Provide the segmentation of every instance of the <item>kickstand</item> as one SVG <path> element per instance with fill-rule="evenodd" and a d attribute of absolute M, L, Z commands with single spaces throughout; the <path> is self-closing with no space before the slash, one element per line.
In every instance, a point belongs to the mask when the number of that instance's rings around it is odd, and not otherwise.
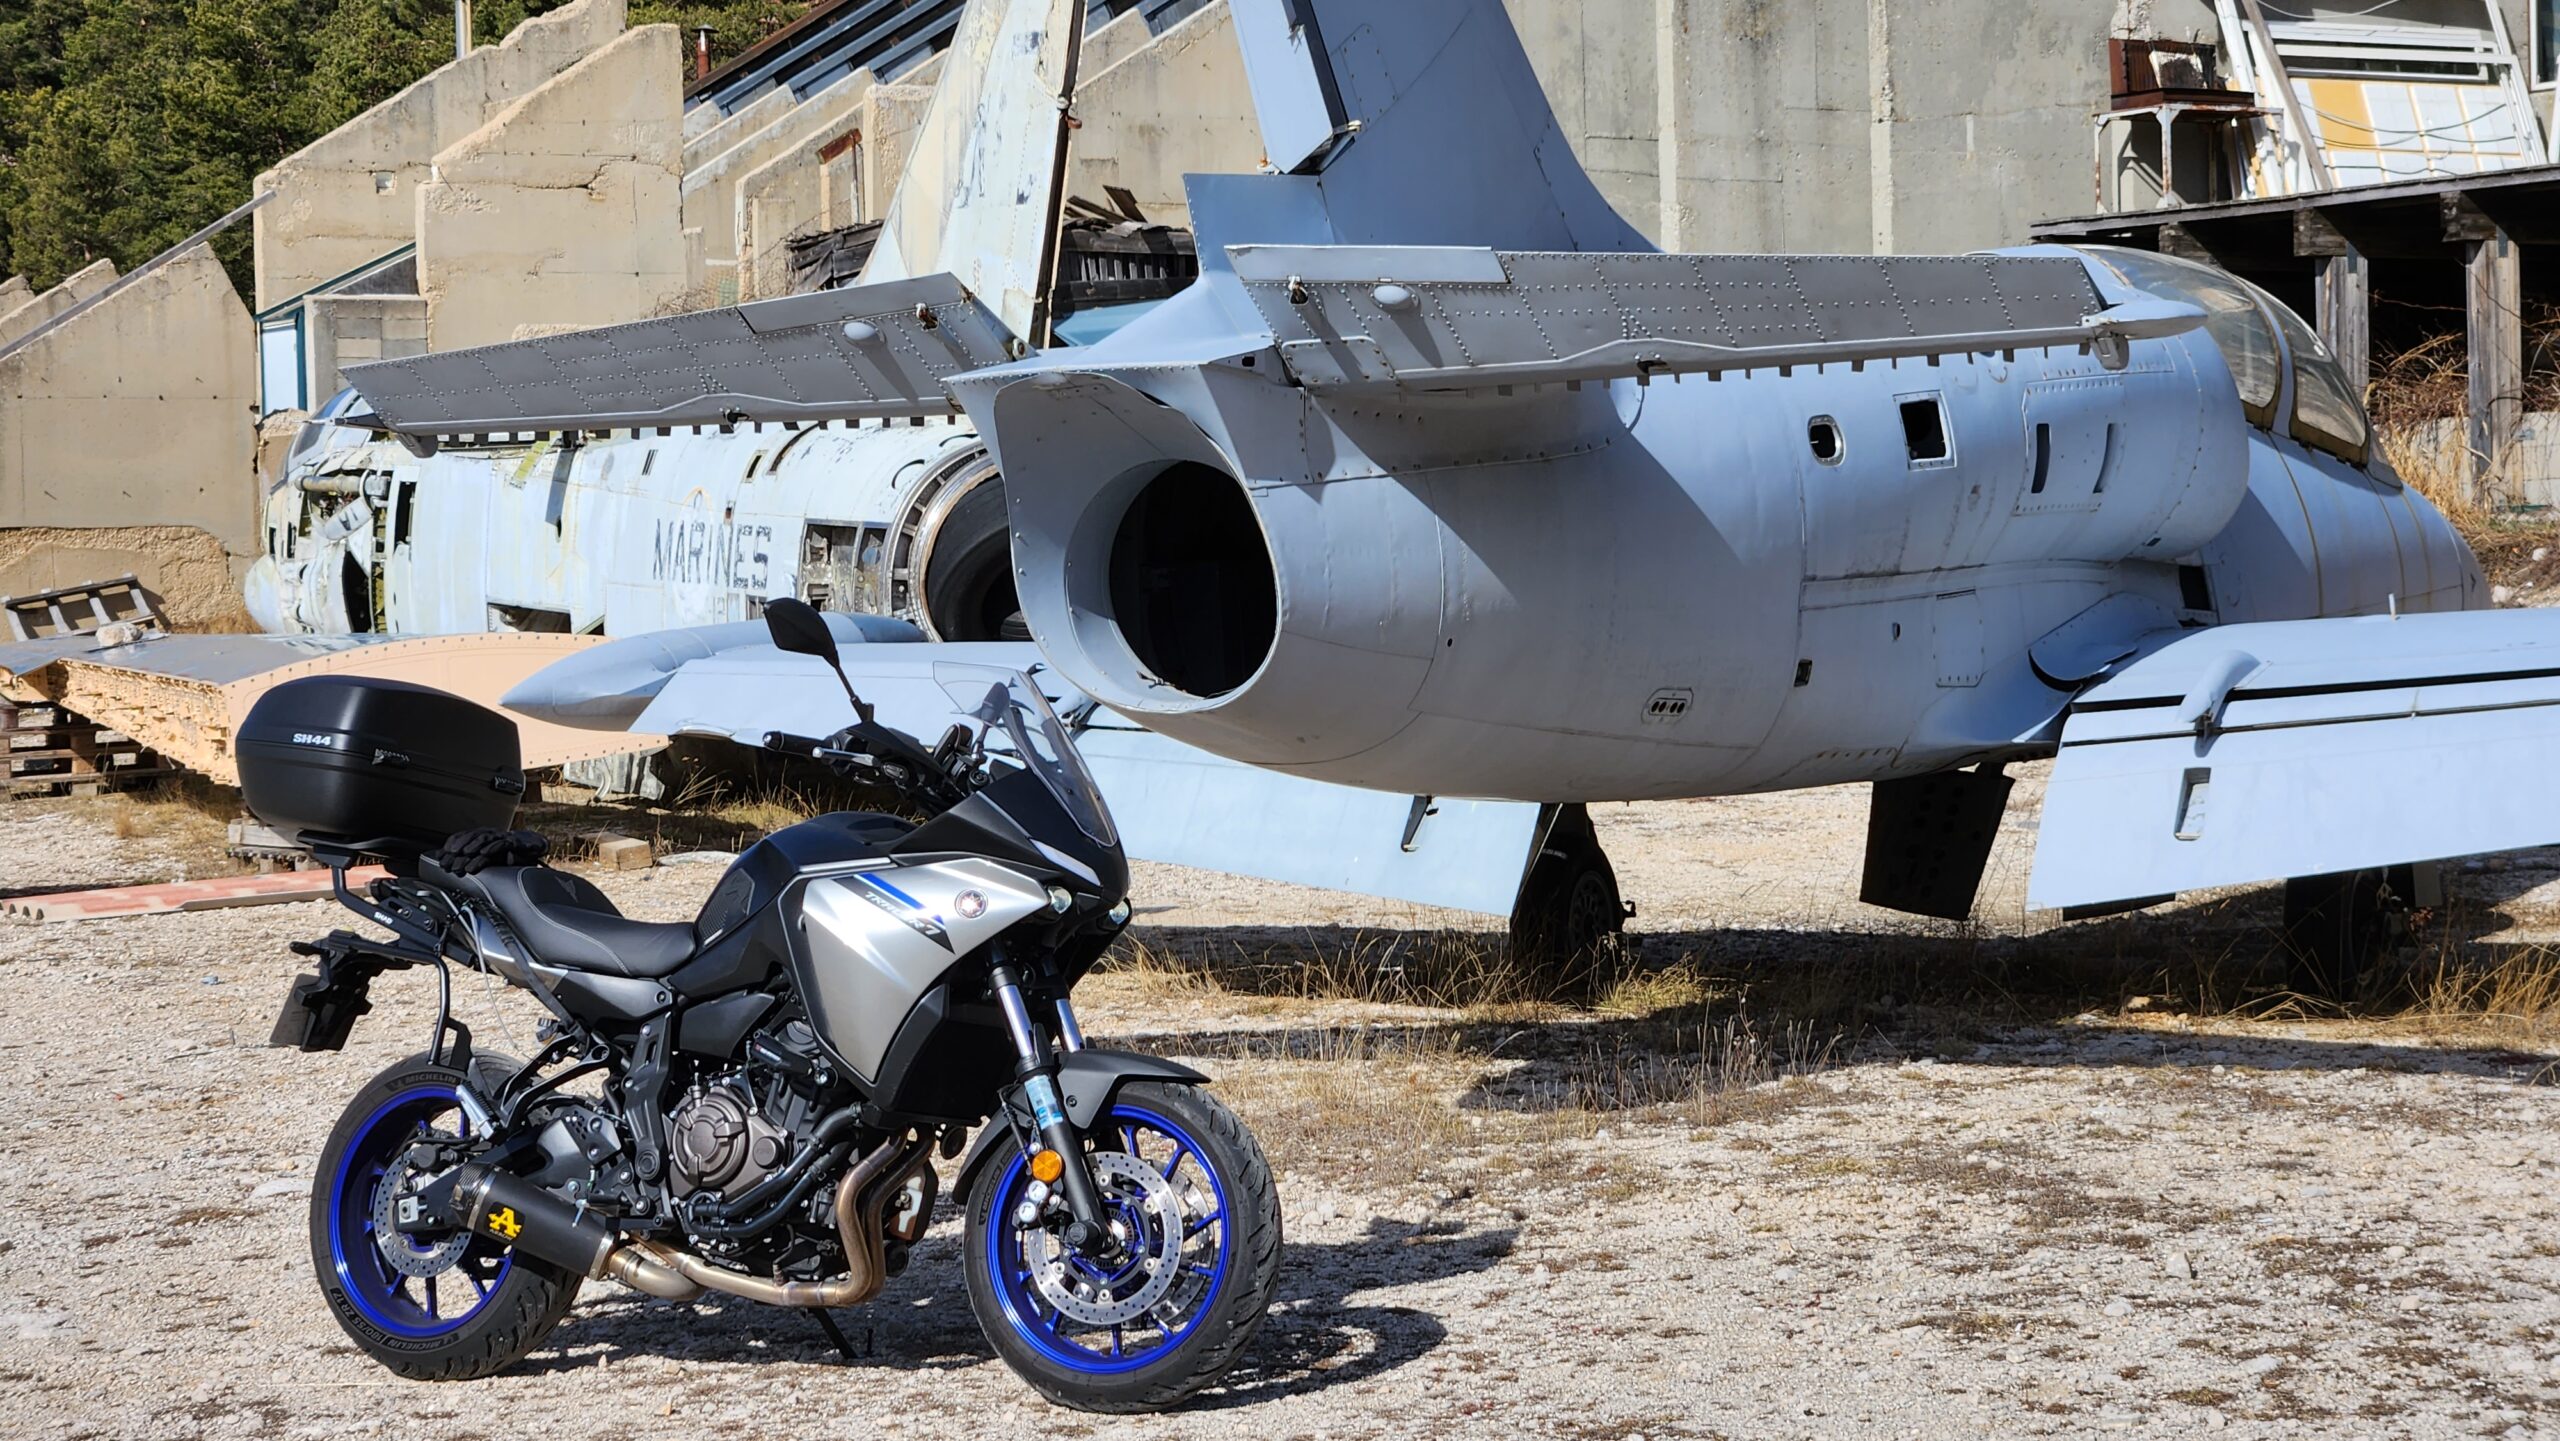
<path fill-rule="evenodd" d="M 846 1361 L 851 1362 L 861 1359 L 827 1309 L 814 1309 L 811 1314 Z"/>

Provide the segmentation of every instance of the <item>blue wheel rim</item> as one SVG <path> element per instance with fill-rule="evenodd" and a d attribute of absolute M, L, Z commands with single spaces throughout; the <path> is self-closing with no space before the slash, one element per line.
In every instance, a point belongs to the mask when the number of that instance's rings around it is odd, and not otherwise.
<path fill-rule="evenodd" d="M 1232 1271 L 1231 1212 L 1225 1181 L 1195 1137 L 1172 1119 L 1141 1107 L 1115 1105 L 1094 1132 L 1119 1138 L 1119 1147 L 1142 1157 L 1171 1179 L 1196 1173 L 1213 1206 L 1205 1215 L 1185 1210 L 1186 1240 L 1180 1254 L 1182 1269 L 1206 1282 L 1186 1304 L 1176 1326 L 1153 1320 L 1116 1327 L 1088 1327 L 1058 1313 L 1034 1285 L 1012 1217 L 1027 1188 L 1028 1157 L 1017 1153 L 1000 1177 L 986 1228 L 984 1260 L 1003 1316 L 1016 1335 L 1046 1359 L 1079 1374 L 1102 1376 L 1128 1373 L 1163 1360 L 1187 1341 L 1214 1310 Z M 1143 1219 L 1142 1207 L 1119 1213 Z"/>
<path fill-rule="evenodd" d="M 378 1188 L 391 1181 L 392 1169 L 424 1126 L 459 1107 L 457 1090 L 449 1083 L 427 1083 L 395 1094 L 366 1118 L 349 1141 L 330 1184 L 328 1228 L 332 1268 L 345 1295 L 369 1322 L 387 1332 L 408 1338 L 429 1339 L 453 1334 L 485 1309 L 512 1268 L 512 1253 L 495 1251 L 475 1237 L 456 1264 L 432 1277 L 408 1277 L 393 1267 L 380 1247 L 412 1244 L 405 1236 L 378 1237 L 374 1214 Z M 468 1135 L 469 1121 L 458 1118 L 461 1133 Z"/>

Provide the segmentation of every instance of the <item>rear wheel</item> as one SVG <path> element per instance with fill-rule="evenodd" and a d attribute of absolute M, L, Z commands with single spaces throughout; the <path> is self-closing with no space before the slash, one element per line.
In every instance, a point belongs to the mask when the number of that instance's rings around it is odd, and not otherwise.
<path fill-rule="evenodd" d="M 471 1127 L 456 1098 L 459 1073 L 422 1055 L 392 1066 L 366 1085 L 348 1105 L 323 1150 L 313 1188 L 309 1230 L 314 1267 L 324 1295 L 343 1330 L 366 1354 L 403 1377 L 424 1380 L 474 1380 L 518 1361 L 540 1344 L 574 1302 L 580 1278 L 465 1231 L 406 1234 L 396 1229 L 398 1196 L 420 1180 L 410 1153 L 421 1142 L 469 1140 Z M 484 1096 L 513 1069 L 491 1057 L 474 1062 Z"/>
<path fill-rule="evenodd" d="M 1020 1145 L 1008 1142 L 981 1169 L 968 1200 L 964 1267 L 972 1306 L 984 1333 L 1008 1365 L 1050 1400 L 1082 1411 L 1132 1413 L 1169 1409 L 1224 1376 L 1260 1326 L 1276 1285 L 1281 1226 L 1276 1187 L 1260 1147 L 1232 1112 L 1195 1088 L 1134 1082 L 1091 1129 L 1089 1164 L 1123 1246 L 1116 1257 L 1102 1261 L 1075 1254 L 1060 1241 L 1061 1207 L 1034 1205 L 1029 1225 L 1020 1216 L 1035 1184 Z"/>

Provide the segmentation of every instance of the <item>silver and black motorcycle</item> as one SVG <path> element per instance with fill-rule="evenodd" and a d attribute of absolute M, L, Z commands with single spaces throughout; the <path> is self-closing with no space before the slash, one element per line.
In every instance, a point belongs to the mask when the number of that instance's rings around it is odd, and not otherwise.
<path fill-rule="evenodd" d="M 940 1187 L 935 1161 L 956 1159 L 967 1297 L 994 1350 L 1035 1388 L 1060 1404 L 1099 1412 L 1164 1409 L 1220 1379 L 1255 1333 L 1274 1293 L 1282 1228 L 1273 1177 L 1255 1139 L 1186 1066 L 1086 1045 L 1068 996 L 1129 919 L 1127 866 L 1109 814 L 1056 715 L 1025 676 L 1007 670 L 946 663 L 932 668 L 959 721 L 931 748 L 882 724 L 846 681 L 857 721 L 826 740 L 773 735 L 766 744 L 889 787 L 927 821 L 835 813 L 776 832 L 739 855 L 693 923 L 625 919 L 592 883 L 510 853 L 506 825 L 522 787 L 511 724 L 449 695 L 385 682 L 301 681 L 273 692 L 241 727 L 244 791 L 252 808 L 337 868 L 339 900 L 392 935 L 387 941 L 340 931 L 294 948 L 319 962 L 287 999 L 277 1040 L 311 1050 L 341 1048 L 377 974 L 417 966 L 437 972 L 439 1008 L 430 1049 L 379 1074 L 349 1103 L 320 1156 L 310 1215 L 311 1252 L 327 1304 L 363 1351 L 407 1378 L 466 1380 L 499 1371 L 539 1347 L 587 1280 L 607 1279 L 674 1301 L 712 1292 L 812 1310 L 841 1345 L 827 1310 L 870 1300 L 925 1234 Z M 450 1007 L 453 969 L 483 969 L 531 993 L 549 1014 L 528 1061 L 479 1050 Z M 806 605 L 778 600 L 766 612 L 776 644 L 843 670 L 827 627 Z M 384 856 L 392 874 L 357 895 L 346 869 L 362 855 Z"/>

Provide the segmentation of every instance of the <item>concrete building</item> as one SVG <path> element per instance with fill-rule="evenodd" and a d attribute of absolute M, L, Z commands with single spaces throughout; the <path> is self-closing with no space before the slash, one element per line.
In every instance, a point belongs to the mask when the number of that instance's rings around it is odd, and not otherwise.
<path fill-rule="evenodd" d="M 503 109 L 435 157 L 433 178 L 418 186 L 415 223 L 418 293 L 424 301 L 428 346 L 441 351 L 509 340 L 527 328 L 585 328 L 642 318 L 685 293 L 688 269 L 678 199 L 682 182 L 681 37 L 673 25 L 650 25 L 626 32 Z"/>
<path fill-rule="evenodd" d="M 258 493 L 251 467 L 257 426 L 255 353 L 250 315 L 211 249 L 200 244 L 152 263 L 75 311 L 70 306 L 0 347 L 0 594 L 19 594 L 131 572 L 162 595 L 180 621 L 217 625 L 240 615 L 235 579 L 258 548 Z"/>
<path fill-rule="evenodd" d="M 0 292 L 0 349 L 7 346 L 80 303 L 101 292 L 118 277 L 113 261 L 102 259 L 69 276 L 47 292 L 22 295 L 12 307 L 4 292 Z"/>
<path fill-rule="evenodd" d="M 284 160 L 254 181 L 254 189 L 277 195 L 255 218 L 253 253 L 256 308 L 263 313 L 374 263 L 416 239 L 417 195 L 443 152 L 485 126 L 496 114 L 623 34 L 626 27 L 626 0 L 577 0 L 524 23 L 497 45 L 480 47 L 433 72 Z"/>

